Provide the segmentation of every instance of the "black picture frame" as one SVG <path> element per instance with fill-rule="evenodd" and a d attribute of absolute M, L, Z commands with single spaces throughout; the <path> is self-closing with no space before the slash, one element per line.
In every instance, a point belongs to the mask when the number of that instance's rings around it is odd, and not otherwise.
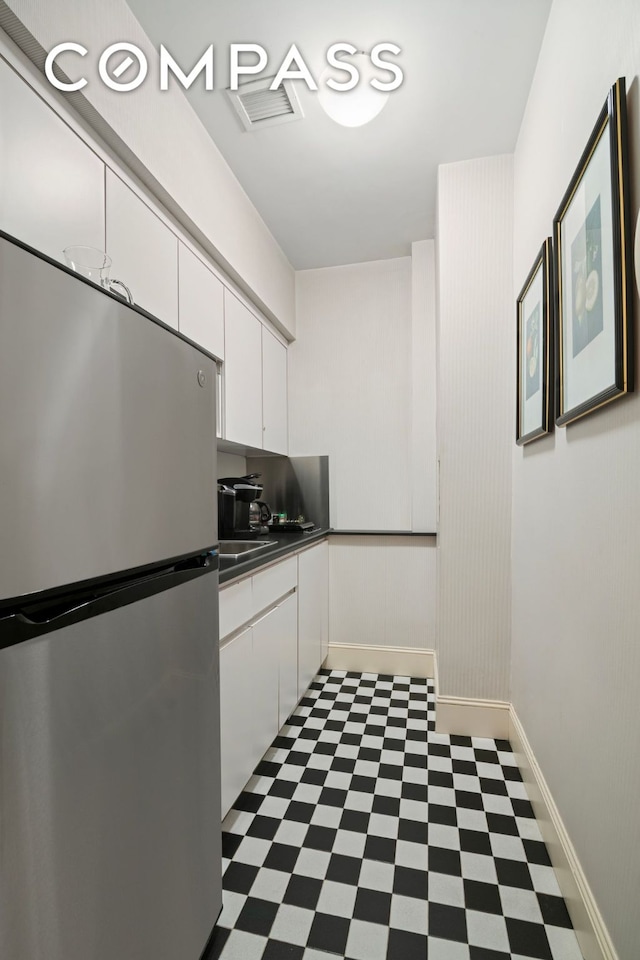
<path fill-rule="evenodd" d="M 573 422 L 632 391 L 634 386 L 633 276 L 626 98 L 625 79 L 620 77 L 611 89 L 554 219 L 556 344 L 556 425 L 563 426 Z"/>
<path fill-rule="evenodd" d="M 552 240 L 549 236 L 543 243 L 516 301 L 517 326 L 516 441 L 517 445 L 524 445 L 553 431 L 553 410 L 552 399 L 553 377 L 553 286 L 552 282 L 553 264 Z"/>

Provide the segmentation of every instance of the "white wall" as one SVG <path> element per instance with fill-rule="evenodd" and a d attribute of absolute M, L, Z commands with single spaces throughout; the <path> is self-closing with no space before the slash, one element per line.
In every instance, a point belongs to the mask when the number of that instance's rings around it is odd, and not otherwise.
<path fill-rule="evenodd" d="M 514 432 L 513 394 L 512 203 L 512 157 L 502 156 L 440 166 L 438 181 L 437 254 L 438 266 L 438 425 L 439 487 L 437 648 L 440 692 L 447 695 L 505 700 L 509 699 L 511 451 Z"/>
<path fill-rule="evenodd" d="M 331 643 L 433 649 L 435 638 L 435 538 L 419 537 L 331 536 L 329 543 L 329 587 L 330 609 L 329 634 Z"/>
<path fill-rule="evenodd" d="M 42 54 L 38 44 L 47 52 L 58 42 L 70 40 L 82 43 L 91 53 L 81 60 L 82 71 L 89 81 L 82 91 L 65 96 L 192 235 L 210 253 L 288 336 L 295 336 L 294 271 L 285 256 L 177 85 L 160 94 L 158 86 L 158 55 L 124 0 L 88 0 L 8 0 L 0 3 L 0 25 L 41 67 Z M 98 54 L 117 39 L 134 43 L 148 56 L 150 77 L 139 87 L 125 94 L 112 91 L 97 78 Z M 69 67 L 81 58 L 70 55 Z"/>
<path fill-rule="evenodd" d="M 435 306 L 433 241 L 414 244 L 413 257 L 297 272 L 297 339 L 289 348 L 289 446 L 292 455 L 329 454 L 331 526 L 340 530 L 435 530 Z M 330 544 L 330 642 L 433 648 L 435 610 L 435 542 L 431 538 L 395 537 L 332 537 Z"/>
<path fill-rule="evenodd" d="M 640 669 L 640 576 L 638 466 L 640 462 L 640 399 L 636 394 L 521 450 L 513 445 L 513 635 L 512 700 L 561 813 L 621 960 L 637 959 L 640 941 L 638 906 L 640 894 L 640 752 L 638 748 Z M 634 0 L 554 0 L 515 155 L 514 180 L 514 288 L 519 289 L 544 238 L 551 233 L 552 220 L 609 89 L 619 75 L 627 78 L 635 224 L 640 193 L 640 99 L 637 80 L 640 69 L 640 5 Z"/>
<path fill-rule="evenodd" d="M 412 269 L 411 404 L 411 528 L 415 531 L 435 532 L 437 511 L 436 390 L 436 287 L 435 242 L 431 240 L 413 242 L 411 259 Z"/>
<path fill-rule="evenodd" d="M 338 529 L 376 530 L 409 530 L 411 526 L 411 355 L 412 317 L 411 258 L 401 258 L 339 267 L 300 271 L 296 274 L 297 341 L 289 347 L 289 448 L 292 455 L 329 454 L 331 526 Z"/>
<path fill-rule="evenodd" d="M 231 454 L 218 449 L 217 456 L 217 473 L 218 477 L 229 477 L 236 476 L 241 477 L 246 475 L 247 471 L 246 458 L 242 456 Z"/>

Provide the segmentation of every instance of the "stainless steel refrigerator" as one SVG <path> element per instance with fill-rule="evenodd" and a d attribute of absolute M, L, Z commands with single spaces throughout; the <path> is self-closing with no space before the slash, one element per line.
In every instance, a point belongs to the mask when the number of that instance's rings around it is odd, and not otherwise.
<path fill-rule="evenodd" d="M 215 361 L 143 312 L 0 233 L 0 956 L 5 960 L 200 960 L 221 908 L 219 702 L 216 491 Z"/>

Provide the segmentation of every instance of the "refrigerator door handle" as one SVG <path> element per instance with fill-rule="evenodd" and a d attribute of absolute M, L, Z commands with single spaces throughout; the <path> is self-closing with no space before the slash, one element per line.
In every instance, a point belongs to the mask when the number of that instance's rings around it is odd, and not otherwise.
<path fill-rule="evenodd" d="M 58 621 L 61 626 L 67 623 L 71 614 L 77 613 L 90 606 L 95 602 L 95 598 L 91 598 L 82 603 L 71 603 L 61 608 L 60 604 L 52 605 L 38 615 L 36 614 L 30 616 L 21 611 L 16 614 L 16 618 L 22 623 L 31 627 L 36 627 L 47 626 L 54 629 Z M 58 612 L 49 616 L 49 611 L 54 609 Z M 113 591 L 112 594 L 119 591 Z"/>
<path fill-rule="evenodd" d="M 161 592 L 179 584 L 217 570 L 219 564 L 217 552 L 211 551 L 205 554 L 182 561 L 124 582 L 115 582 L 98 590 L 90 588 L 66 596 L 30 606 L 26 604 L 5 618 L 0 618 L 0 649 L 8 647 L 118 608 Z"/>

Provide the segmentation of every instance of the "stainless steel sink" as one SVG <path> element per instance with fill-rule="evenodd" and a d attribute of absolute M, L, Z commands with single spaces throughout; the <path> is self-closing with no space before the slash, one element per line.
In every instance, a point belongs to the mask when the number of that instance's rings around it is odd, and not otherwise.
<path fill-rule="evenodd" d="M 229 540 L 227 541 L 220 541 L 219 550 L 220 556 L 234 559 L 246 556 L 274 545 L 275 541 L 243 540 Z"/>

